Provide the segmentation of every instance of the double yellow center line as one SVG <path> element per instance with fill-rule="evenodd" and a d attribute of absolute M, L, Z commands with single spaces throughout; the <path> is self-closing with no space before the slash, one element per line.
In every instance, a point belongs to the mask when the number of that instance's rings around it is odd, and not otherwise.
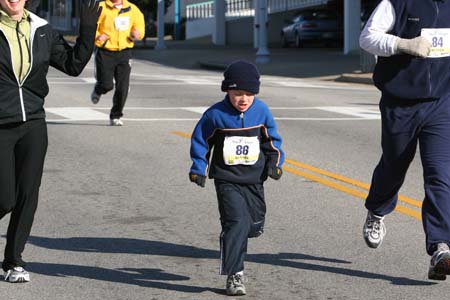
<path fill-rule="evenodd" d="M 283 170 L 290 173 L 310 180 L 362 199 L 366 199 L 370 185 L 353 179 L 311 166 L 297 161 L 286 158 Z M 421 215 L 420 210 L 422 206 L 422 202 L 410 198 L 403 195 L 399 195 L 398 200 L 403 204 L 397 204 L 395 211 L 415 218 L 421 221 Z M 191 134 L 177 131 L 172 131 L 173 134 L 190 139 Z M 402 205 L 406 204 L 415 208 L 412 208 Z"/>

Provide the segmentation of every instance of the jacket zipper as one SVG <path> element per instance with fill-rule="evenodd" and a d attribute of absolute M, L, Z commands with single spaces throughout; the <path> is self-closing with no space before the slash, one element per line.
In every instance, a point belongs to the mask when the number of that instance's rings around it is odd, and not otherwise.
<path fill-rule="evenodd" d="M 25 35 L 24 38 L 26 46 L 28 53 L 29 67 L 21 83 L 20 81 L 20 77 L 18 78 L 19 88 L 20 101 L 21 103 L 22 117 L 24 122 L 27 121 L 26 113 L 24 103 L 22 86 L 25 81 L 30 73 L 31 72 L 33 59 L 31 50 L 33 38 L 35 32 L 32 27 L 32 23 L 30 20 L 30 37 L 29 35 L 30 42 L 31 43 L 27 44 L 26 37 Z M 23 66 L 22 65 L 22 58 L 23 60 L 22 49 L 20 39 L 18 39 L 20 51 L 21 51 L 21 67 L 20 74 L 21 74 Z M 17 33 L 19 33 L 19 25 L 17 22 Z M 20 32 L 22 35 L 24 34 Z"/>
<path fill-rule="evenodd" d="M 26 122 L 27 120 L 25 110 L 23 96 L 22 84 L 21 86 L 20 84 L 19 89 L 20 101 L 22 113 L 23 122 Z"/>
<path fill-rule="evenodd" d="M 240 116 L 242 127 L 243 129 L 244 127 L 244 112 L 241 112 Z"/>

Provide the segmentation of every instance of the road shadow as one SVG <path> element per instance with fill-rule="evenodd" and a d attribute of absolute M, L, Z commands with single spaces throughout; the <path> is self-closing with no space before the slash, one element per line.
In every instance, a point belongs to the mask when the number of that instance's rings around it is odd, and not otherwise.
<path fill-rule="evenodd" d="M 29 237 L 29 243 L 43 248 L 56 250 L 80 252 L 134 254 L 205 259 L 219 259 L 220 255 L 219 251 L 195 247 L 195 246 L 177 244 L 165 242 L 123 238 L 106 238 L 86 237 L 64 238 L 53 238 L 34 236 Z M 343 264 L 348 265 L 352 263 L 344 260 L 316 256 L 298 253 L 275 253 L 273 254 L 248 254 L 245 260 L 250 262 L 292 268 L 337 274 L 368 279 L 375 279 L 387 281 L 394 285 L 423 286 L 427 286 L 437 284 L 434 282 L 424 281 L 369 272 L 336 266 L 330 265 L 325 265 L 322 263 L 335 264 Z M 64 270 L 58 269 L 56 273 L 46 274 L 55 276 Z M 73 275 L 83 277 L 83 272 L 75 270 L 78 275 Z M 72 266 L 75 268 L 92 268 L 87 266 Z M 123 274 L 112 273 L 122 277 Z M 310 263 L 318 261 L 322 264 Z M 99 274 L 94 269 L 93 274 Z"/>
<path fill-rule="evenodd" d="M 190 280 L 190 277 L 167 273 L 160 269 L 142 268 L 123 268 L 114 270 L 105 268 L 98 267 L 63 264 L 39 263 L 28 263 L 28 268 L 31 272 L 44 275 L 58 277 L 77 277 L 97 280 L 125 284 L 136 285 L 142 287 L 161 289 L 189 293 L 200 293 L 208 291 L 220 294 L 224 294 L 222 290 L 213 288 L 193 286 L 163 282 L 164 281 L 185 281 Z"/>

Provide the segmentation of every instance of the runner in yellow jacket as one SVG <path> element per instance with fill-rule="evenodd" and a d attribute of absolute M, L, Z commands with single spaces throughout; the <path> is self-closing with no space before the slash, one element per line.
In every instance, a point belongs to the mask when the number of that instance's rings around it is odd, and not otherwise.
<path fill-rule="evenodd" d="M 98 20 L 95 45 L 96 43 L 97 49 L 95 55 L 95 74 L 97 82 L 91 96 L 91 100 L 94 104 L 98 103 L 102 94 L 105 94 L 113 89 L 115 80 L 115 90 L 113 98 L 113 106 L 110 113 L 110 124 L 116 126 L 122 126 L 123 109 L 128 95 L 131 66 L 130 62 L 132 55 L 131 50 L 134 46 L 134 41 L 143 39 L 145 35 L 145 23 L 144 16 L 137 6 L 126 0 L 105 0 L 99 2 L 102 9 L 102 13 Z"/>

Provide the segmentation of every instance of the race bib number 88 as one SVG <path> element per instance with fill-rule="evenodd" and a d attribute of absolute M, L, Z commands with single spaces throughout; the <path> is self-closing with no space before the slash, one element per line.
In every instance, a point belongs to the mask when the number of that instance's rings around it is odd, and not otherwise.
<path fill-rule="evenodd" d="M 227 165 L 251 165 L 255 164 L 259 157 L 260 149 L 260 145 L 258 137 L 228 136 L 224 139 L 223 155 L 224 163 Z"/>

